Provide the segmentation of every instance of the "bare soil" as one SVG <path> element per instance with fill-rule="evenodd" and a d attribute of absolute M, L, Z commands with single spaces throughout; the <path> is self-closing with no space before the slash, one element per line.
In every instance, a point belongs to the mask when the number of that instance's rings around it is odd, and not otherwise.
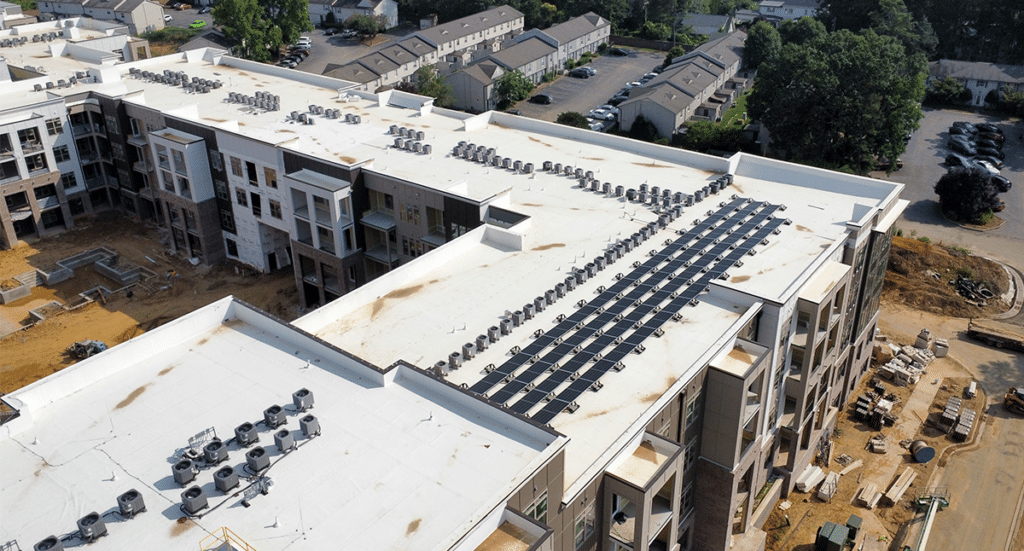
<path fill-rule="evenodd" d="M 75 229 L 32 243 L 23 243 L 11 250 L 0 251 L 0 281 L 6 281 L 16 275 L 38 268 L 48 271 L 61 259 L 94 247 L 105 247 L 119 254 L 122 262 L 132 262 L 156 272 L 159 276 L 134 288 L 131 299 L 123 288 L 106 299 L 69 312 L 62 312 L 35 325 L 0 339 L 0 393 L 8 393 L 73 364 L 75 360 L 65 351 L 72 343 L 86 339 L 101 340 L 111 347 L 230 294 L 288 322 L 300 315 L 298 295 L 291 270 L 287 268 L 272 274 L 253 274 L 229 264 L 207 267 L 194 267 L 186 259 L 165 253 L 165 238 L 157 228 L 130 221 L 114 213 L 104 213 L 88 220 L 76 221 Z M 32 295 L 9 305 L 0 305 L 0 313 L 23 317 L 19 309 L 24 302 L 46 299 L 68 303 L 78 298 L 78 293 L 100 285 L 114 291 L 119 285 L 86 266 L 76 270 L 75 277 L 51 287 L 34 288 Z M 167 270 L 175 270 L 179 276 L 172 286 L 165 279 Z"/>
<path fill-rule="evenodd" d="M 913 238 L 893 237 L 883 293 L 884 299 L 920 310 L 952 317 L 968 318 L 985 317 L 1006 311 L 1010 306 L 998 297 L 1009 289 L 1009 277 L 1004 268 L 988 259 L 968 254 L 962 250 L 926 243 Z M 972 303 L 958 294 L 950 282 L 957 279 L 958 274 L 964 274 L 977 281 L 983 282 L 998 296 L 983 306 Z"/>

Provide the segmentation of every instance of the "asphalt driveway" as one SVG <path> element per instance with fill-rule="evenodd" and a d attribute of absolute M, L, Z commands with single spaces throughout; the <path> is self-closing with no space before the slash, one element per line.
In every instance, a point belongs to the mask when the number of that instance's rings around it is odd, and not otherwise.
<path fill-rule="evenodd" d="M 544 93 L 551 96 L 553 100 L 550 105 L 540 105 L 524 101 L 515 106 L 523 116 L 553 122 L 561 112 L 576 111 L 585 115 L 592 109 L 604 104 L 629 82 L 637 80 L 664 61 L 664 54 L 637 52 L 633 56 L 621 57 L 607 55 L 596 58 L 588 65 L 597 71 L 597 75 L 584 80 L 567 76 L 560 77 L 555 81 L 538 87 L 532 94 Z"/>

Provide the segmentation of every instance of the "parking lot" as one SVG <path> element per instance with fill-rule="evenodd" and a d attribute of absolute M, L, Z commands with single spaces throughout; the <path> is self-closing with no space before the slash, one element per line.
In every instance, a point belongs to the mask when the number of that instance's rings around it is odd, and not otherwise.
<path fill-rule="evenodd" d="M 634 52 L 631 56 L 621 57 L 607 55 L 596 58 L 588 65 L 597 71 L 598 75 L 585 79 L 562 76 L 552 83 L 540 85 L 532 94 L 544 93 L 552 97 L 552 103 L 547 105 L 534 104 L 524 101 L 515 106 L 523 116 L 553 122 L 560 113 L 568 111 L 580 112 L 585 115 L 592 109 L 604 104 L 629 82 L 638 80 L 642 76 L 664 61 L 664 54 L 641 52 Z"/>
<path fill-rule="evenodd" d="M 989 231 L 993 235 L 1019 239 L 1024 233 L 1024 141 L 1018 139 L 1024 128 L 1020 123 L 1012 123 L 999 117 L 982 115 L 969 112 L 940 109 L 926 109 L 918 131 L 914 133 L 903 156 L 904 167 L 888 176 L 883 173 L 872 173 L 874 177 L 902 182 L 907 185 L 901 197 L 911 202 L 902 218 L 912 222 L 943 225 L 947 224 L 937 210 L 937 197 L 932 187 L 947 170 L 944 159 L 951 152 L 947 145 L 950 137 L 948 130 L 954 121 L 965 121 L 973 123 L 987 122 L 1000 128 L 1006 137 L 1003 151 L 1005 157 L 1001 175 L 1010 180 L 1013 189 L 999 196 L 1006 202 L 1006 209 L 997 215 L 1005 221 L 1002 227 Z"/>
<path fill-rule="evenodd" d="M 211 29 L 213 24 L 212 13 L 200 14 L 197 13 L 202 6 L 195 5 L 191 8 L 184 10 L 176 10 L 163 5 L 163 12 L 171 16 L 171 21 L 165 23 L 165 25 L 174 27 L 189 28 L 190 24 L 197 20 L 202 20 L 207 23 L 203 30 Z"/>

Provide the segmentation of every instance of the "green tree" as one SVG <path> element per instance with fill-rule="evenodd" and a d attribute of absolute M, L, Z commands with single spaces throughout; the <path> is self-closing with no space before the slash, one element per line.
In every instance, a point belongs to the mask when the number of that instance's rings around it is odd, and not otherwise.
<path fill-rule="evenodd" d="M 585 115 L 578 112 L 567 111 L 559 114 L 556 119 L 556 123 L 580 128 L 589 129 L 589 122 Z"/>
<path fill-rule="evenodd" d="M 894 37 L 903 44 L 908 54 L 923 53 L 927 55 L 933 52 L 938 44 L 938 40 L 933 29 L 926 18 L 918 20 L 911 14 L 902 0 L 879 0 L 879 10 L 870 13 L 871 27 L 876 33 Z"/>
<path fill-rule="evenodd" d="M 1015 115 L 1019 117 L 1024 117 L 1024 91 L 1015 91 L 1005 87 L 1002 91 L 1002 100 L 999 107 L 1011 115 Z"/>
<path fill-rule="evenodd" d="M 262 62 L 271 61 L 273 53 L 283 45 L 280 30 L 273 27 L 270 21 L 266 19 L 264 10 L 256 0 L 219 0 L 212 12 L 214 23 L 220 27 L 225 36 L 235 44 L 234 51 L 239 57 Z"/>
<path fill-rule="evenodd" d="M 651 142 L 659 138 L 659 133 L 657 128 L 653 122 L 643 115 L 639 115 L 634 120 L 628 132 L 629 137 L 642 141 Z"/>
<path fill-rule="evenodd" d="M 808 16 L 804 16 L 798 19 L 787 20 L 780 24 L 778 30 L 783 43 L 803 44 L 827 34 L 825 27 L 820 21 Z"/>
<path fill-rule="evenodd" d="M 362 14 L 357 14 L 350 17 L 345 24 L 347 28 L 357 31 L 362 36 L 373 39 L 382 30 L 379 20 L 373 16 Z"/>
<path fill-rule="evenodd" d="M 688 125 L 686 133 L 682 140 L 682 145 L 685 149 L 702 152 L 707 152 L 713 149 L 727 151 L 738 151 L 742 149 L 744 141 L 743 129 L 736 126 L 728 126 L 717 124 L 707 121 L 696 121 Z"/>
<path fill-rule="evenodd" d="M 647 21 L 641 28 L 639 33 L 641 37 L 652 40 L 657 40 L 661 41 L 666 40 L 671 37 L 672 30 L 669 25 L 652 21 Z"/>
<path fill-rule="evenodd" d="M 417 93 L 421 95 L 434 98 L 434 105 L 443 108 L 451 107 L 454 103 L 454 95 L 453 88 L 440 74 L 434 66 L 423 66 L 415 72 Z"/>
<path fill-rule="evenodd" d="M 926 102 L 930 104 L 944 106 L 962 103 L 971 99 L 971 94 L 959 80 L 948 76 L 941 79 L 932 80 L 928 85 L 926 91 Z"/>
<path fill-rule="evenodd" d="M 313 30 L 313 26 L 309 18 L 309 5 L 308 0 L 260 0 L 268 20 L 272 25 L 280 29 L 281 40 L 286 44 L 292 44 L 305 32 Z"/>
<path fill-rule="evenodd" d="M 504 73 L 498 80 L 495 87 L 495 92 L 500 103 L 509 104 L 521 101 L 528 97 L 534 88 L 533 83 L 523 75 L 521 71 L 516 70 Z"/>
<path fill-rule="evenodd" d="M 778 56 L 767 61 L 760 67 L 756 86 L 748 97 L 747 107 L 751 116 L 761 121 L 771 134 L 777 153 L 792 160 L 829 167 L 848 166 L 866 171 L 880 155 L 895 160 L 905 151 L 904 136 L 916 129 L 923 115 L 919 103 L 923 97 L 926 62 L 923 55 L 908 56 L 900 43 L 892 37 L 880 36 L 870 30 L 857 34 L 842 30 L 801 45 L 785 44 Z"/>
<path fill-rule="evenodd" d="M 673 60 L 686 54 L 686 49 L 682 45 L 678 46 L 674 46 L 668 53 L 662 65 L 663 67 L 667 67 L 672 64 Z"/>
<path fill-rule="evenodd" d="M 999 202 L 998 196 L 999 192 L 987 171 L 979 168 L 965 168 L 957 167 L 944 174 L 935 185 L 934 190 L 938 195 L 941 210 L 954 219 L 966 222 L 979 222 L 983 215 L 990 213 L 996 208 Z"/>
<path fill-rule="evenodd" d="M 749 69 L 757 70 L 763 63 L 777 57 L 782 46 L 782 42 L 778 31 L 766 22 L 760 21 L 750 28 L 744 44 L 744 66 Z"/>

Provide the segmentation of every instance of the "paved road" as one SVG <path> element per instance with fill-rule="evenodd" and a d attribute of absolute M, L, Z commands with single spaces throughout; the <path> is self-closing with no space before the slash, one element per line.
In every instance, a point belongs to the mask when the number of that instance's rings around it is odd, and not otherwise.
<path fill-rule="evenodd" d="M 902 197 L 911 203 L 897 224 L 906 232 L 914 231 L 919 236 L 927 236 L 934 242 L 964 246 L 983 255 L 995 258 L 1024 271 L 1024 143 L 1017 137 L 1024 129 L 1021 123 L 1012 124 L 998 118 L 960 111 L 927 109 L 920 128 L 912 137 L 903 158 L 904 168 L 887 177 L 882 173 L 872 174 L 877 177 L 901 182 L 907 185 Z M 975 122 L 989 122 L 1000 127 L 1007 137 L 1005 148 L 1005 167 L 1000 172 L 1013 183 L 1013 188 L 1002 196 L 1008 207 L 998 215 L 1007 222 L 1001 227 L 987 232 L 977 232 L 961 228 L 945 220 L 937 210 L 937 198 L 933 190 L 934 183 L 945 173 L 944 157 L 948 154 L 948 127 L 956 120 Z"/>
<path fill-rule="evenodd" d="M 203 28 L 204 31 L 212 28 L 213 20 L 211 13 L 201 14 L 196 13 L 203 6 L 194 6 L 193 8 L 179 11 L 164 7 L 164 13 L 171 15 L 172 21 L 164 23 L 167 26 L 188 28 L 190 24 L 197 20 L 201 20 L 206 21 L 206 27 Z"/>
<path fill-rule="evenodd" d="M 664 55 L 644 52 L 639 52 L 630 57 L 602 56 L 588 64 L 597 71 L 597 75 L 586 79 L 580 79 L 564 76 L 549 84 L 543 85 L 532 93 L 544 93 L 553 97 L 553 103 L 549 105 L 539 105 L 525 101 L 515 106 L 525 116 L 541 120 L 554 121 L 561 112 L 576 111 L 585 115 L 592 109 L 604 104 L 629 82 L 637 80 L 664 60 Z"/>

